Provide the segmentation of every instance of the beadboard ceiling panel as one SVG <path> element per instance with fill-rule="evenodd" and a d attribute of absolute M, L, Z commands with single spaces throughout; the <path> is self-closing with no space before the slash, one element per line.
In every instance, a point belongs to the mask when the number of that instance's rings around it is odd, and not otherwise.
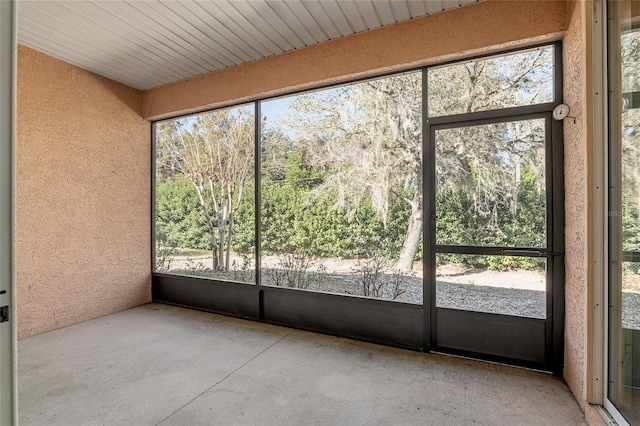
<path fill-rule="evenodd" d="M 335 39 L 464 6 L 482 0 L 74 0 L 19 0 L 18 5 L 18 43 L 138 89 L 148 89 Z"/>

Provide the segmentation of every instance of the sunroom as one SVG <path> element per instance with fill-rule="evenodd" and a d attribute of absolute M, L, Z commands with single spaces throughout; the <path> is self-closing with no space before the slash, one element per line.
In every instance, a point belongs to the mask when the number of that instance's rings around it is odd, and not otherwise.
<path fill-rule="evenodd" d="M 2 425 L 17 421 L 19 412 L 26 424 L 85 422 L 52 409 L 60 388 L 54 380 L 86 380 L 76 372 L 65 378 L 61 362 L 79 363 L 88 371 L 112 362 L 96 353 L 109 350 L 66 335 L 85 326 L 82 336 L 102 336 L 114 349 L 113 366 L 138 353 L 130 339 L 149 329 L 148 345 L 159 343 L 163 319 L 185 315 L 191 326 L 243 328 L 280 338 L 295 329 L 396 348 L 393 356 L 429 365 L 428 352 L 522 367 L 562 379 L 579 405 L 576 423 L 638 423 L 638 303 L 640 248 L 638 165 L 640 69 L 640 1 L 341 1 L 30 1 L 2 2 L 2 251 Z M 194 423 L 176 411 L 168 417 L 85 417 L 93 422 L 135 424 Z M 58 348 L 65 339 L 96 364 L 87 363 Z M 285 412 L 263 421 L 298 423 Z M 216 418 L 232 424 L 255 421 L 232 416 Z M 108 324 L 121 326 L 122 347 Z M 150 356 L 158 366 L 179 361 Z M 199 334 L 204 352 L 216 348 Z M 89 405 L 79 409 L 100 412 L 100 407 Z M 39 371 L 55 374 L 39 380 Z M 104 403 L 116 412 L 117 402 Z"/>

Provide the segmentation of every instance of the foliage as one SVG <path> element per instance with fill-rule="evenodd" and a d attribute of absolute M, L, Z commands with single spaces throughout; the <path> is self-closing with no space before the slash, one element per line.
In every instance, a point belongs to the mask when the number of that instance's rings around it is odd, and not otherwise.
<path fill-rule="evenodd" d="M 160 237 L 156 236 L 155 245 L 155 271 L 157 272 L 166 273 L 172 270 L 173 255 L 174 257 L 176 250 L 176 245 L 168 245 L 168 241 L 161 236 Z"/>
<path fill-rule="evenodd" d="M 294 129 L 299 136 L 298 143 L 305 147 L 315 167 L 324 172 L 324 179 L 314 190 L 313 195 L 318 198 L 330 198 L 334 203 L 351 221 L 361 208 L 371 208 L 386 228 L 392 202 L 407 202 L 411 213 L 402 227 L 405 235 L 400 251 L 395 254 L 402 269 L 411 270 L 417 252 L 422 226 L 423 185 L 422 174 L 421 73 L 411 73 L 332 89 L 317 93 L 306 94 L 296 97 L 292 104 L 296 112 L 295 120 L 284 121 L 284 125 Z"/>
<path fill-rule="evenodd" d="M 311 287 L 318 287 L 323 274 L 325 270 L 324 266 L 315 259 L 307 254 L 302 252 L 294 252 L 280 254 L 277 267 L 265 270 L 265 274 L 270 284 L 275 286 L 304 289 Z"/>
<path fill-rule="evenodd" d="M 423 209 L 422 73 L 411 73 L 295 96 L 290 103 L 290 116 L 273 121 L 262 120 L 260 148 L 261 174 L 261 247 L 263 254 L 278 254 L 281 265 L 269 273 L 276 284 L 302 288 L 309 280 L 303 276 L 315 267 L 305 262 L 312 257 L 348 257 L 361 259 L 359 275 L 363 295 L 396 294 L 402 285 L 380 271 L 390 269 L 390 261 L 406 272 L 422 255 Z M 247 255 L 255 251 L 255 209 L 253 117 L 242 110 L 223 110 L 162 123 L 158 128 L 158 182 L 156 192 L 157 236 L 178 246 L 213 250 L 214 269 L 230 270 L 230 251 Z M 544 134 L 540 121 L 526 120 L 511 123 L 438 130 L 435 140 L 437 244 L 527 247 L 544 246 L 545 233 Z M 525 104 L 534 100 L 549 101 L 552 57 L 549 49 L 434 69 L 429 74 L 429 106 L 431 115 L 477 111 Z M 536 268 L 539 260 L 517 257 L 449 255 L 439 258 L 495 269 Z"/>
<path fill-rule="evenodd" d="M 284 180 L 278 183 L 265 179 L 262 186 L 262 250 L 264 254 L 283 253 L 301 253 L 311 256 L 367 257 L 367 252 L 375 247 L 389 259 L 395 258 L 402 247 L 405 226 L 411 213 L 409 205 L 398 198 L 391 201 L 386 226 L 366 199 L 351 219 L 341 210 L 335 208 L 337 195 L 326 194 L 321 198 L 315 198 L 307 176 L 313 176 L 313 183 L 321 182 L 320 173 L 304 162 L 299 154 L 291 162 Z M 474 207 L 473 193 L 453 186 L 448 186 L 439 191 L 437 199 L 438 221 L 438 244 L 478 244 L 487 245 L 538 246 L 543 243 L 545 218 L 536 213 L 544 212 L 545 196 L 537 185 L 535 173 L 523 166 L 517 195 L 519 208 L 513 211 L 513 202 L 504 202 L 485 214 Z M 181 247 L 210 248 L 208 237 L 195 191 L 189 183 L 183 180 L 173 179 L 159 183 L 157 189 L 157 232 Z M 248 185 L 236 216 L 233 249 L 239 253 L 253 253 L 255 240 L 254 215 L 254 186 Z M 464 262 L 496 269 L 537 267 L 537 261 L 526 258 L 519 258 L 449 255 L 451 261 Z M 494 212 L 499 220 L 492 223 Z M 540 240 L 531 240 L 530 236 L 537 236 Z"/>
<path fill-rule="evenodd" d="M 156 241 L 162 242 L 163 245 L 172 245 L 178 247 L 211 250 L 211 240 L 207 230 L 207 226 L 199 204 L 197 193 L 192 184 L 185 179 L 177 178 L 169 178 L 156 182 Z"/>
<path fill-rule="evenodd" d="M 622 225 L 623 247 L 623 251 L 640 251 L 640 215 L 638 209 L 638 202 L 637 197 L 633 197 L 628 193 L 623 193 Z"/>
<path fill-rule="evenodd" d="M 472 61 L 466 61 L 448 66 L 432 68 L 428 71 L 429 96 L 428 101 L 430 117 L 475 112 L 538 103 L 553 102 L 553 75 L 552 70 L 553 52 L 550 48 L 535 51 L 530 51 Z"/>
<path fill-rule="evenodd" d="M 286 184 L 276 184 L 264 181 L 262 189 L 262 250 L 264 254 L 291 252 L 305 253 L 309 255 L 327 257 L 331 256 L 350 257 L 357 257 L 363 254 L 365 246 L 378 243 L 384 239 L 392 242 L 385 247 L 385 254 L 391 258 L 395 257 L 402 243 L 403 234 L 402 230 L 408 214 L 408 209 L 402 203 L 394 203 L 390 211 L 389 226 L 385 227 L 370 205 L 363 205 L 351 220 L 342 212 L 334 207 L 336 197 L 327 197 L 320 199 L 314 198 L 307 192 L 296 189 Z M 238 235 L 236 240 L 244 240 Z"/>
<path fill-rule="evenodd" d="M 612 203 L 616 210 L 609 213 L 620 219 L 615 221 L 621 229 L 622 235 L 622 250 L 628 252 L 640 252 L 640 169 L 637 162 L 640 157 L 640 110 L 633 102 L 633 93 L 640 91 L 640 31 L 630 31 L 622 34 L 620 42 L 621 65 L 620 74 L 621 90 L 623 95 L 620 121 L 612 125 L 612 129 L 620 132 L 621 140 L 621 158 L 620 167 L 621 190 L 620 199 Z M 623 270 L 634 273 L 638 273 L 640 269 L 637 262 L 622 262 Z M 617 172 L 616 168 L 612 168 L 613 173 Z M 615 179 L 613 184 L 615 189 Z"/>
<path fill-rule="evenodd" d="M 526 247 L 544 247 L 546 226 L 545 209 L 545 192 L 537 189 L 531 174 L 524 169 L 517 197 L 518 208 L 514 212 L 511 201 L 508 196 L 496 203 L 486 210 L 478 210 L 473 207 L 474 201 L 468 191 L 452 188 L 447 188 L 438 193 L 436 203 L 438 213 L 437 228 L 438 244 L 497 246 Z"/>
<path fill-rule="evenodd" d="M 535 174 L 525 167 L 522 172 L 517 199 L 518 208 L 513 210 L 513 202 L 508 199 L 486 212 L 479 211 L 472 206 L 474 202 L 468 192 L 460 189 L 448 188 L 439 193 L 436 202 L 438 211 L 437 232 L 437 240 L 439 244 L 525 247 L 544 247 L 546 231 L 545 202 L 545 193 L 537 186 Z M 515 269 L 539 269 L 539 259 L 520 257 L 485 256 L 452 254 L 443 255 L 441 259 L 464 264 L 498 270 Z"/>
<path fill-rule="evenodd" d="M 159 123 L 156 132 L 158 171 L 162 174 L 179 176 L 190 182 L 196 191 L 199 203 L 208 231 L 212 253 L 214 270 L 229 270 L 234 217 L 242 201 L 244 188 L 253 175 L 253 159 L 255 155 L 253 112 L 249 108 L 238 107 L 224 110 L 219 110 Z"/>
<path fill-rule="evenodd" d="M 366 297 L 383 298 L 392 300 L 396 299 L 406 292 L 406 287 L 409 277 L 401 271 L 396 269 L 389 273 L 389 271 L 392 267 L 392 263 L 388 257 L 380 251 L 375 249 L 366 251 L 366 256 L 358 262 L 357 268 L 354 271 L 357 277 L 357 285 L 361 295 Z"/>

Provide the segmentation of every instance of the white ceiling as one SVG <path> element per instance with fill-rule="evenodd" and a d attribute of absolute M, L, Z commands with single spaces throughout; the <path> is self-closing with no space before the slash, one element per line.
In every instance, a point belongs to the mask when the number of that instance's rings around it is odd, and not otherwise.
<path fill-rule="evenodd" d="M 19 43 L 101 75 L 139 89 L 147 89 L 182 80 L 331 40 L 474 3 L 480 0 L 74 0 L 18 0 L 17 34 Z"/>

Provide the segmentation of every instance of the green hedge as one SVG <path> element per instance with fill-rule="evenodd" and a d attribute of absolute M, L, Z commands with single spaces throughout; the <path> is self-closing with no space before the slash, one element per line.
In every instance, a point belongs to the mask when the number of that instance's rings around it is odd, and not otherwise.
<path fill-rule="evenodd" d="M 323 178 L 312 169 L 302 173 L 299 166 L 286 169 L 286 178 L 278 182 L 263 178 L 261 191 L 262 199 L 262 250 L 264 254 L 296 252 L 325 257 L 362 257 L 374 252 L 392 259 L 397 258 L 403 243 L 410 214 L 410 204 L 396 198 L 391 202 L 386 226 L 366 200 L 350 220 L 345 212 L 335 207 L 336 195 L 324 194 L 321 198 L 313 195 L 313 186 Z M 437 205 L 438 215 L 438 244 L 461 244 L 499 246 L 540 246 L 544 243 L 545 229 L 545 217 L 535 212 L 544 212 L 544 192 L 535 187 L 533 174 L 524 170 L 515 215 L 511 202 L 496 203 L 495 217 L 483 216 L 474 209 L 472 195 L 462 190 L 443 190 L 438 193 Z M 173 178 L 158 182 L 156 189 L 156 233 L 158 240 L 169 245 L 187 248 L 210 249 L 210 240 L 195 190 L 187 180 Z M 233 250 L 239 253 L 250 253 L 254 251 L 255 234 L 254 225 L 254 209 L 255 191 L 252 184 L 244 188 L 244 198 L 234 220 Z M 441 255 L 438 260 L 500 270 L 516 268 L 534 269 L 540 266 L 540 258 L 455 255 Z M 416 256 L 419 260 L 423 253 L 421 248 Z"/>

